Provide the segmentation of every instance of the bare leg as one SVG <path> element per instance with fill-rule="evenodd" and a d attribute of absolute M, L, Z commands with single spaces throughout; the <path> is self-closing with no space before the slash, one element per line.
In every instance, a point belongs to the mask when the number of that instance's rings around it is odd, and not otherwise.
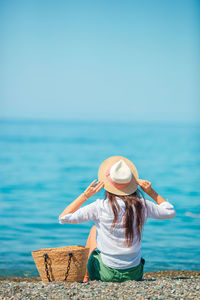
<path fill-rule="evenodd" d="M 89 248 L 89 252 L 88 257 L 88 259 L 93 250 L 97 247 L 96 240 L 96 226 L 93 226 L 90 231 L 86 245 L 86 248 Z M 87 270 L 86 268 L 86 272 L 84 277 L 83 282 L 87 282 L 89 279 L 89 275 Z"/>

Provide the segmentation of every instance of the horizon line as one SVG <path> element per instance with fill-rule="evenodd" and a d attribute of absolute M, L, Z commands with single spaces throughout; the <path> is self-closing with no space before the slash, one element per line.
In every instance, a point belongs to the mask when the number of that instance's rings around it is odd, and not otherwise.
<path fill-rule="evenodd" d="M 196 125 L 200 125 L 200 121 L 184 120 L 186 121 L 180 120 L 134 120 L 126 119 L 128 120 L 123 119 L 119 120 L 107 119 L 88 119 L 82 118 L 84 119 L 78 118 L 80 119 L 70 118 L 65 119 L 63 118 L 34 118 L 14 117 L 1 117 L 0 115 L 0 122 L 19 122 L 34 123 L 38 122 L 39 123 L 66 123 L 70 122 L 75 123 L 135 123 L 156 124 L 166 124 L 170 125 L 171 124 Z"/>

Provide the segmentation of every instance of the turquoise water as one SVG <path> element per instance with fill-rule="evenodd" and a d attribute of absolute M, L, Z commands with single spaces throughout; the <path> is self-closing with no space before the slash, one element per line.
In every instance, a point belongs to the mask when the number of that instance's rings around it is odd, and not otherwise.
<path fill-rule="evenodd" d="M 199 125 L 135 123 L 61 122 L 17 121 L 0 121 L 0 252 L 0 276 L 33 276 L 38 274 L 31 255 L 31 251 L 47 247 L 57 247 L 71 245 L 85 245 L 93 221 L 80 224 L 58 224 L 58 217 L 65 207 L 75 199 L 97 176 L 98 168 L 102 161 L 111 155 L 124 155 L 134 162 L 138 170 L 140 178 L 150 180 L 154 189 L 175 206 L 178 215 L 172 220 L 157 220 L 149 219 L 144 227 L 142 254 L 146 261 L 145 271 L 154 271 L 163 269 L 200 270 L 200 216 L 200 131 Z M 103 189 L 99 194 L 89 199 L 88 204 L 100 197 L 105 198 Z"/>

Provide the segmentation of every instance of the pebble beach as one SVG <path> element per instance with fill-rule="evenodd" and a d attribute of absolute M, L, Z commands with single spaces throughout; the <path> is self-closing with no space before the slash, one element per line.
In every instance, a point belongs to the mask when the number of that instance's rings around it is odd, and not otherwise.
<path fill-rule="evenodd" d="M 19 300 L 28 299 L 35 299 L 39 300 L 46 299 L 91 299 L 181 299 L 200 299 L 200 271 L 162 271 L 158 272 L 153 272 L 145 273 L 142 281 L 128 281 L 120 283 L 113 282 L 91 281 L 84 283 L 73 282 L 73 283 L 60 281 L 44 284 L 39 277 L 28 278 L 18 277 L 0 278 L 0 299 L 21 299 Z"/>

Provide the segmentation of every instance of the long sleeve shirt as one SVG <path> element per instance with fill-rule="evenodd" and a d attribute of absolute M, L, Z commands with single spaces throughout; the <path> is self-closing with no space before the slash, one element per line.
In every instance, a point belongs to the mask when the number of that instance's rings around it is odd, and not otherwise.
<path fill-rule="evenodd" d="M 94 220 L 96 227 L 96 239 L 97 247 L 101 252 L 101 257 L 104 264 L 112 268 L 119 269 L 126 269 L 134 267 L 140 263 L 141 255 L 141 241 L 139 242 L 136 234 L 136 230 L 135 218 L 133 222 L 134 232 L 134 238 L 131 247 L 125 246 L 125 230 L 123 226 L 123 218 L 125 211 L 125 203 L 121 198 L 117 197 L 115 198 L 120 206 L 120 209 L 117 221 L 113 230 L 110 231 L 114 216 L 112 209 L 107 199 L 98 199 L 90 204 L 80 208 L 73 213 L 66 214 L 59 219 L 59 223 L 70 223 L 74 224 L 86 222 L 92 220 Z M 162 219 L 168 219 L 173 218 L 176 214 L 174 206 L 167 201 L 163 202 L 159 205 L 152 202 L 152 201 L 140 199 L 145 207 L 145 222 L 147 218 Z M 145 200 L 146 206 L 144 203 Z M 134 206 L 133 211 L 134 213 Z"/>

